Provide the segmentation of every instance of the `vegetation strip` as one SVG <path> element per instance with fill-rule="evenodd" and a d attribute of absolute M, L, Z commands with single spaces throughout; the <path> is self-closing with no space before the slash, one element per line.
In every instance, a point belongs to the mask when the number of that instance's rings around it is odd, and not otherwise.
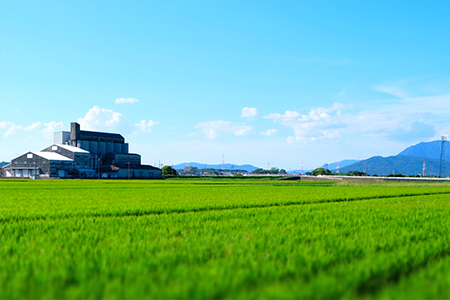
<path fill-rule="evenodd" d="M 450 192 L 435 192 L 433 193 L 411 194 L 389 195 L 382 195 L 375 197 L 340 198 L 329 200 L 305 201 L 278 203 L 261 204 L 229 206 L 230 207 L 209 207 L 185 209 L 182 208 L 169 210 L 147 211 L 143 210 L 108 213 L 95 213 L 70 215 L 66 216 L 62 215 L 58 216 L 43 216 L 29 217 L 7 218 L 0 218 L 0 223 L 14 222 L 23 220 L 27 220 L 31 221 L 36 220 L 59 219 L 83 217 L 99 218 L 100 217 L 116 217 L 139 216 L 153 215 L 170 214 L 195 213 L 199 212 L 216 211 L 240 209 L 262 208 L 286 206 L 307 205 L 313 204 L 334 203 L 342 202 L 363 201 L 377 199 L 379 199 L 425 196 L 430 195 L 439 195 L 450 194 Z"/>
<path fill-rule="evenodd" d="M 364 201 L 333 202 L 302 205 L 209 211 L 200 214 L 192 213 L 133 216 L 125 218 L 93 218 L 86 216 L 62 219 L 53 219 L 13 222 L 0 225 L 0 270 L 0 299 L 234 299 L 336 299 L 375 298 L 405 299 L 405 291 L 411 290 L 420 278 L 421 288 L 414 290 L 414 297 L 424 299 L 448 299 L 448 260 L 450 253 L 450 207 L 447 193 L 408 197 L 368 199 Z M 233 198 L 235 190 L 230 188 L 228 196 Z M 320 188 L 315 188 L 316 195 L 320 195 Z M 268 189 L 274 193 L 279 189 Z"/>

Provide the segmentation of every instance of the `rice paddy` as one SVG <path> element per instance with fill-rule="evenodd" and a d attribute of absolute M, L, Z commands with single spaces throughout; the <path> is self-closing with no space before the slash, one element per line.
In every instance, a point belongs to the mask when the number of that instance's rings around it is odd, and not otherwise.
<path fill-rule="evenodd" d="M 268 181 L 114 181 L 64 180 L 52 181 L 2 180 L 0 184 L 0 299 L 331 299 L 450 299 L 450 185 L 445 183 L 315 183 Z"/>

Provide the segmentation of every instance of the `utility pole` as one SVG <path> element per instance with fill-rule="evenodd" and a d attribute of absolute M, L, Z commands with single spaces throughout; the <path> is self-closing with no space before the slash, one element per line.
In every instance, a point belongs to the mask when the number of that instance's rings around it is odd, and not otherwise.
<path fill-rule="evenodd" d="M 441 136 L 441 150 L 440 165 L 439 174 L 439 178 L 442 178 L 442 176 L 445 176 L 445 142 L 447 139 L 447 137 L 445 136 Z"/>
<path fill-rule="evenodd" d="M 100 172 L 101 156 L 101 150 L 99 150 L 98 153 L 97 166 L 98 164 L 98 179 L 100 179 L 101 175 L 100 177 Z"/>

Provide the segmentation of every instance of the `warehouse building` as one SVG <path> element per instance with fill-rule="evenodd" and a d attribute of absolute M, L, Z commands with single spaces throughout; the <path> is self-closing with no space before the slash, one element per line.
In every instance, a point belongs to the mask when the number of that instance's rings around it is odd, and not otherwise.
<path fill-rule="evenodd" d="M 141 165 L 141 155 L 129 152 L 129 146 L 122 135 L 115 133 L 110 133 L 80 130 L 80 125 L 77 123 L 71 123 L 71 132 L 64 131 L 54 133 L 54 144 L 46 148 L 39 152 L 30 151 L 12 160 L 10 164 L 3 167 L 5 177 L 37 178 L 148 178 L 161 178 L 161 169 L 148 165 Z"/>

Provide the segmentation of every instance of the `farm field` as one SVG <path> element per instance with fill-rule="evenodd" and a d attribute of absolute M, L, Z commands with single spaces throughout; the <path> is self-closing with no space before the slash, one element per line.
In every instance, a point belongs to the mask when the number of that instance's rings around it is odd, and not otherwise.
<path fill-rule="evenodd" d="M 215 181 L 174 181 L 2 180 L 0 184 L 0 299 L 356 299 L 450 299 L 450 187 L 449 183 L 343 182 L 322 182 L 318 183 L 250 180 Z"/>

